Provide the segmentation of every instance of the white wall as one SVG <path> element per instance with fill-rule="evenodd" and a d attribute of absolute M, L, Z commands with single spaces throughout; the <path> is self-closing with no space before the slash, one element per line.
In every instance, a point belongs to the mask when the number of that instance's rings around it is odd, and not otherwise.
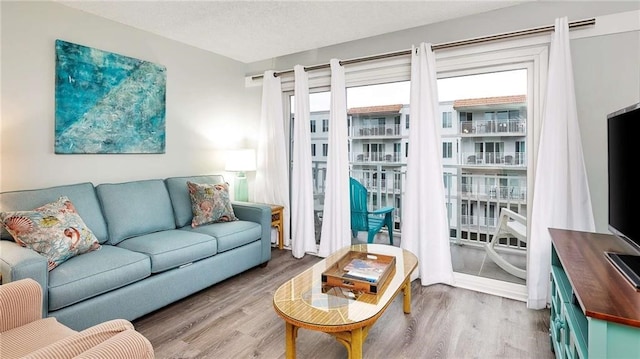
<path fill-rule="evenodd" d="M 556 17 L 567 16 L 571 20 L 640 9 L 640 3 L 633 1 L 611 2 L 532 2 L 483 14 L 314 50 L 248 65 L 125 26 L 51 2 L 1 2 L 0 7 L 1 24 L 0 153 L 0 191 L 41 187 L 85 181 L 97 183 L 204 173 L 223 173 L 225 148 L 256 146 L 255 130 L 259 121 L 261 91 L 259 87 L 244 88 L 244 75 L 261 74 L 265 69 L 288 70 L 296 64 L 311 65 L 328 62 L 331 57 L 346 59 L 406 49 L 422 41 L 439 43 L 551 24 Z M 57 155 L 53 154 L 54 134 L 54 42 L 56 38 L 161 64 L 167 67 L 166 153 L 150 155 Z M 598 231 L 606 233 L 606 144 L 605 117 L 607 113 L 640 100 L 640 34 L 635 32 L 572 40 L 572 48 L 578 108 L 587 169 Z"/>
<path fill-rule="evenodd" d="M 249 129 L 257 127 L 260 103 L 254 98 L 250 104 L 246 102 L 244 83 L 245 65 L 237 61 L 141 31 L 52 2 L 2 2 L 1 6 L 1 64 L 0 191 L 34 188 L 88 181 L 94 184 L 179 175 L 222 173 L 230 180 L 231 174 L 224 173 L 224 149 L 251 145 L 254 140 Z M 166 154 L 54 155 L 54 106 L 55 52 L 54 43 L 58 39 L 157 63 L 167 67 L 166 107 Z"/>
<path fill-rule="evenodd" d="M 576 39 L 571 42 L 579 121 L 597 231 L 607 233 L 607 201 L 606 114 L 640 101 L 640 32 L 635 31 L 602 36 Z M 640 9 L 640 1 L 583 1 L 544 1 L 527 3 L 486 13 L 425 26 L 277 58 L 271 61 L 248 64 L 248 75 L 261 73 L 264 69 L 287 70 L 299 63 L 306 66 L 327 63 L 331 58 L 348 59 L 409 49 L 421 42 L 436 44 L 554 24 L 555 18 L 567 16 L 570 21 L 636 10 Z"/>

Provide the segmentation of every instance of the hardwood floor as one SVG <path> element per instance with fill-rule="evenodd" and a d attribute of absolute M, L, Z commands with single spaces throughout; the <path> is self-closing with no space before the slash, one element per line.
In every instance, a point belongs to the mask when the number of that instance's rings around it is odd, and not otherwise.
<path fill-rule="evenodd" d="M 521 302 L 443 285 L 421 286 L 418 279 L 412 283 L 412 312 L 405 315 L 402 310 L 402 295 L 396 298 L 370 331 L 364 346 L 364 358 L 532 358 L 541 359 L 554 357 L 550 349 L 549 329 L 549 310 L 531 311 Z M 135 327 L 152 342 L 157 358 L 285 358 L 284 322 L 275 312 L 272 305 L 273 293 L 281 284 L 321 259 L 310 255 L 296 260 L 289 251 L 273 248 L 271 262 L 264 268 L 257 267 L 134 321 Z M 297 358 L 347 358 L 346 348 L 328 334 L 299 329 L 297 343 Z"/>

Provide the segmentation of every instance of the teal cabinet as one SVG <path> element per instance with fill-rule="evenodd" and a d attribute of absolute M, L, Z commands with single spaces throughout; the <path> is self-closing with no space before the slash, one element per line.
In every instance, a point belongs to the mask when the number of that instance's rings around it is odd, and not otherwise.
<path fill-rule="evenodd" d="M 607 260 L 604 254 L 605 250 L 623 253 L 632 253 L 625 243 L 611 235 L 553 229 L 549 229 L 552 236 L 551 269 L 551 301 L 550 334 L 551 346 L 557 358 L 640 359 L 640 292 L 636 292 Z"/>

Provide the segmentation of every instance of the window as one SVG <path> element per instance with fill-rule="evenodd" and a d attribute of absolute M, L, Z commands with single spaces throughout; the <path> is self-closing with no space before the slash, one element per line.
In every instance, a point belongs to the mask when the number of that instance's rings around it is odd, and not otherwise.
<path fill-rule="evenodd" d="M 322 143 L 322 149 L 323 155 L 325 158 L 328 154 L 328 144 L 324 143 L 323 145 Z"/>
<path fill-rule="evenodd" d="M 444 111 L 446 112 L 442 112 L 442 128 L 451 128 L 452 126 L 452 112 L 448 111 Z"/>
<path fill-rule="evenodd" d="M 317 144 L 313 143 L 311 145 L 311 153 L 312 157 L 315 157 L 316 155 L 316 145 Z"/>
<path fill-rule="evenodd" d="M 444 188 L 447 189 L 447 188 L 451 188 L 452 180 L 452 173 L 444 172 L 443 175 Z"/>
<path fill-rule="evenodd" d="M 385 144 L 381 143 L 366 143 L 362 145 L 362 150 L 366 157 L 371 161 L 386 161 L 385 154 Z"/>
<path fill-rule="evenodd" d="M 460 122 L 464 122 L 466 121 L 471 122 L 473 118 L 473 116 L 471 112 L 460 112 L 459 115 Z"/>
<path fill-rule="evenodd" d="M 522 164 L 526 163 L 525 148 L 525 141 L 516 141 L 515 146 L 515 164 Z"/>
<path fill-rule="evenodd" d="M 443 170 L 447 212 L 452 242 L 461 241 L 476 244 L 489 238 L 495 224 L 491 222 L 500 207 L 507 206 L 526 212 L 527 198 L 527 166 L 506 165 L 508 155 L 512 155 L 513 164 L 519 159 L 525 165 L 528 157 L 525 151 L 528 131 L 522 129 L 535 127 L 537 118 L 527 118 L 527 106 L 540 106 L 539 99 L 527 96 L 538 84 L 536 80 L 546 76 L 536 71 L 547 69 L 539 65 L 547 60 L 547 43 L 529 51 L 520 47 L 508 54 L 501 50 L 490 50 L 491 54 L 481 51 L 481 58 L 477 58 L 478 47 L 456 51 L 456 55 L 447 54 L 445 50 L 437 57 L 442 69 L 438 74 L 438 89 L 442 128 L 448 128 L 442 134 Z M 400 205 L 406 192 L 406 163 L 408 155 L 410 119 L 408 95 L 405 100 L 396 100 L 395 93 L 389 92 L 376 103 L 353 103 L 349 77 L 347 71 L 347 107 L 350 112 L 348 119 L 350 174 L 362 181 L 370 191 L 372 200 L 380 206 L 395 205 L 397 209 L 394 213 L 394 228 L 401 228 L 402 216 Z M 518 72 L 527 84 L 519 94 L 527 97 L 524 103 L 512 104 L 496 103 L 489 106 L 477 100 L 498 96 L 490 92 L 497 82 L 490 79 L 511 72 Z M 360 87 L 373 87 L 393 84 L 382 70 L 378 81 L 374 75 L 363 75 L 354 63 L 352 73 L 357 73 L 357 78 L 350 82 Z M 313 163 L 319 174 L 314 176 L 314 194 L 323 195 L 325 188 L 323 179 L 326 171 L 326 161 L 314 159 Z M 456 97 L 444 97 L 440 87 L 441 80 L 460 80 L 452 89 L 457 91 Z M 490 80 L 484 82 L 480 92 L 468 92 L 475 77 L 487 75 Z M 386 113 L 372 112 L 372 107 L 402 104 L 401 108 Z M 499 120 L 507 123 L 508 133 L 500 133 L 485 122 L 492 121 L 497 125 Z M 395 81 L 408 83 L 405 72 L 399 75 L 393 73 Z M 455 263 L 465 264 L 465 259 L 452 254 Z M 509 187 L 518 187 L 522 194 L 510 193 Z M 315 143 L 326 142 L 326 138 L 314 138 Z M 327 154 L 328 146 L 323 144 L 323 155 Z M 467 157 L 474 157 L 474 162 L 467 164 Z M 469 54 L 457 56 L 458 51 Z M 507 196 L 500 191 L 504 186 Z M 392 162 L 386 162 L 390 155 Z M 390 176 L 383 176 L 385 170 Z"/>
<path fill-rule="evenodd" d="M 310 128 L 311 133 L 315 133 L 316 131 L 316 120 L 310 120 L 310 126 L 311 130 Z"/>
<path fill-rule="evenodd" d="M 443 155 L 443 158 L 452 158 L 452 143 L 450 142 L 443 142 L 443 147 L 442 151 Z"/>
<path fill-rule="evenodd" d="M 329 126 L 328 122 L 329 123 L 328 119 L 323 119 L 322 122 L 322 132 L 328 132 Z"/>

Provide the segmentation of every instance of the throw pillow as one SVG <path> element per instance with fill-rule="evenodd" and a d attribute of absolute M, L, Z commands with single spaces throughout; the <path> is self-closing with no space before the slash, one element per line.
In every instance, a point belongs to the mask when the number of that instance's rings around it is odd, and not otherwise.
<path fill-rule="evenodd" d="M 196 227 L 205 224 L 219 222 L 226 222 L 238 220 L 234 213 L 229 197 L 228 183 L 216 184 L 199 184 L 188 181 L 187 183 L 189 194 L 191 199 L 193 216 L 192 223 L 192 227 Z"/>
<path fill-rule="evenodd" d="M 56 201 L 42 206 L 30 211 L 24 211 L 4 212 L 0 213 L 0 219 L 5 228 L 19 245 L 29 248 L 45 256 L 48 260 L 48 269 L 51 270 L 65 261 L 77 255 L 96 250 L 101 247 L 97 239 L 78 214 L 72 202 L 64 195 Z"/>

